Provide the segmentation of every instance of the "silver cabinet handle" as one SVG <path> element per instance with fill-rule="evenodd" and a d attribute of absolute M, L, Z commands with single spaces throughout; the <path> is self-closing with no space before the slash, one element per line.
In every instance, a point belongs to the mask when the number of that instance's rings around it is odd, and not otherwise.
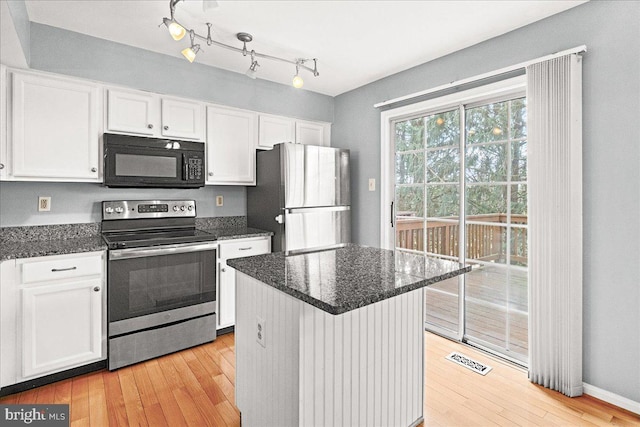
<path fill-rule="evenodd" d="M 252 247 L 246 247 L 242 248 L 238 248 L 239 250 L 244 251 L 252 249 Z"/>
<path fill-rule="evenodd" d="M 100 291 L 100 287 L 97 286 L 93 288 L 94 292 L 98 292 Z"/>
<path fill-rule="evenodd" d="M 92 167 L 91 170 L 91 172 L 95 172 L 93 173 L 97 172 L 97 168 L 96 167 Z"/>
<path fill-rule="evenodd" d="M 169 130 L 169 126 L 167 125 L 166 124 L 163 128 L 165 129 L 163 130 Z"/>
<path fill-rule="evenodd" d="M 52 272 L 60 272 L 76 270 L 78 268 L 75 266 L 72 267 L 59 269 L 51 269 Z"/>
<path fill-rule="evenodd" d="M 153 124 L 149 124 L 146 126 L 150 129 L 153 129 Z"/>
<path fill-rule="evenodd" d="M 226 272 L 226 269 L 225 268 L 221 268 L 221 272 Z"/>
<path fill-rule="evenodd" d="M 208 174 L 209 176 L 213 176 L 213 172 L 209 172 Z"/>
<path fill-rule="evenodd" d="M 4 169 L 4 164 L 0 163 L 0 169 Z"/>

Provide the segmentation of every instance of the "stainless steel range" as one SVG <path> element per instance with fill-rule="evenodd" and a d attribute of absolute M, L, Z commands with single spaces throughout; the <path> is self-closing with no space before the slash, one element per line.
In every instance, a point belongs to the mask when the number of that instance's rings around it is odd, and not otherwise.
<path fill-rule="evenodd" d="M 108 247 L 108 313 L 109 317 L 108 342 L 108 366 L 111 370 L 214 340 L 216 336 L 216 254 L 217 244 L 209 234 L 195 229 L 196 209 L 195 200 L 167 201 L 155 200 L 150 201 L 106 201 L 102 203 L 102 236 Z"/>

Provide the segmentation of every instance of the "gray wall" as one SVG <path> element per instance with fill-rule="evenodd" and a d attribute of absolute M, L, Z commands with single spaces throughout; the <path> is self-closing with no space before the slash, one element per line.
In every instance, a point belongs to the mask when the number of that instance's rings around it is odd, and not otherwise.
<path fill-rule="evenodd" d="M 30 27 L 31 25 L 26 7 L 25 1 L 6 1 L 12 20 L 13 20 L 15 29 L 27 63 L 28 64 L 30 60 Z"/>
<path fill-rule="evenodd" d="M 588 3 L 499 37 L 389 77 L 336 97 L 332 144 L 350 149 L 354 160 L 352 169 L 353 237 L 357 243 L 376 246 L 380 243 L 380 192 L 367 192 L 367 178 L 380 178 L 380 112 L 372 107 L 375 103 L 507 66 L 584 44 L 589 48 L 583 62 L 584 272 L 584 381 L 640 403 L 640 252 L 640 134 L 637 129 L 640 111 L 640 2 L 599 2 Z"/>
<path fill-rule="evenodd" d="M 144 50 L 32 22 L 30 26 L 30 68 L 161 93 L 182 96 L 257 111 L 329 122 L 333 121 L 333 97 L 259 79 L 253 80 L 243 75 Z M 189 191 L 161 190 L 150 191 L 141 189 L 117 190 L 105 188 L 97 184 L 61 183 L 4 183 L 0 184 L 0 226 L 7 226 L 99 221 L 99 202 L 103 200 L 169 198 L 196 198 L 199 216 L 229 216 L 246 214 L 246 193 L 244 187 L 230 186 L 218 186 Z M 48 213 L 36 212 L 38 196 L 52 195 L 52 211 Z M 225 206 L 219 209 L 214 206 L 215 195 L 224 195 Z"/>
<path fill-rule="evenodd" d="M 227 216 L 244 216 L 246 212 L 246 196 L 245 187 L 225 186 L 209 186 L 198 189 L 121 189 L 104 187 L 97 184 L 84 183 L 7 182 L 0 182 L 0 227 L 13 226 L 97 222 L 101 222 L 101 201 L 108 200 L 169 199 L 195 199 L 198 217 Z M 51 196 L 51 212 L 38 212 L 38 196 Z M 224 203 L 222 207 L 215 206 L 215 196 L 223 196 Z"/>

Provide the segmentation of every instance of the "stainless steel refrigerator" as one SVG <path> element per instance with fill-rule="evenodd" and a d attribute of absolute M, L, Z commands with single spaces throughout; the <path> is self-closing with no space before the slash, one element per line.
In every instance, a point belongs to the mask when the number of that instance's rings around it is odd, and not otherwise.
<path fill-rule="evenodd" d="M 295 253 L 339 247 L 351 241 L 349 150 L 289 143 L 282 143 L 274 146 L 273 150 L 257 152 L 257 183 L 255 187 L 247 187 L 247 221 L 249 226 L 274 232 L 272 244 L 273 251 L 283 251 L 287 253 Z"/>

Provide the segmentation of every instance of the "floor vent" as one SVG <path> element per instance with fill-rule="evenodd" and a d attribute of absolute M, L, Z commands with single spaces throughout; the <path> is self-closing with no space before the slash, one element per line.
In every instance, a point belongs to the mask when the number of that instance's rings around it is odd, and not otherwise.
<path fill-rule="evenodd" d="M 454 352 L 445 357 L 447 359 L 467 368 L 473 371 L 482 375 L 486 375 L 492 368 L 488 366 L 476 361 L 469 358 L 457 352 Z"/>

